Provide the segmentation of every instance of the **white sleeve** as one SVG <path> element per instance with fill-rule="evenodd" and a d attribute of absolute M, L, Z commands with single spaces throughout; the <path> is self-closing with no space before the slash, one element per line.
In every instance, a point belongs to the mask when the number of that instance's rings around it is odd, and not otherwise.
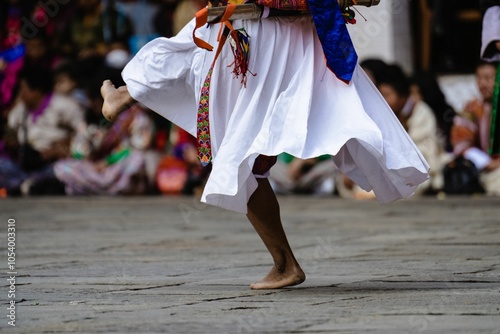
<path fill-rule="evenodd" d="M 9 112 L 8 117 L 8 126 L 9 128 L 17 131 L 21 126 L 23 122 L 23 120 L 25 113 L 25 108 L 23 103 L 17 103 L 13 109 Z"/>
<path fill-rule="evenodd" d="M 486 153 L 478 148 L 474 147 L 473 147 L 471 148 L 470 148 L 464 152 L 464 157 L 469 160 L 473 162 L 476 167 L 479 171 L 483 170 L 489 163 L 491 161 L 491 157 Z"/>

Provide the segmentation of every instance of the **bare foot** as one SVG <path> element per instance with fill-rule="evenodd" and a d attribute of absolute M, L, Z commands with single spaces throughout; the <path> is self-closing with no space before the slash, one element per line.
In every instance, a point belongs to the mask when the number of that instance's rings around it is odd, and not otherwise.
<path fill-rule="evenodd" d="M 128 92 L 127 87 L 123 86 L 117 88 L 112 84 L 110 80 L 105 80 L 101 87 L 101 94 L 104 100 L 102 110 L 103 114 L 105 118 L 111 121 L 115 119 L 119 113 L 127 109 L 132 106 L 135 102 Z"/>
<path fill-rule="evenodd" d="M 372 191 L 367 192 L 367 191 L 364 190 L 357 185 L 356 184 L 353 190 L 353 199 L 360 200 L 369 200 L 376 199 L 376 196 L 374 192 Z"/>
<path fill-rule="evenodd" d="M 306 275 L 297 264 L 289 268 L 285 268 L 284 270 L 280 270 L 274 265 L 270 272 L 262 281 L 251 284 L 250 288 L 255 290 L 270 289 L 276 289 L 300 284 L 305 281 Z"/>

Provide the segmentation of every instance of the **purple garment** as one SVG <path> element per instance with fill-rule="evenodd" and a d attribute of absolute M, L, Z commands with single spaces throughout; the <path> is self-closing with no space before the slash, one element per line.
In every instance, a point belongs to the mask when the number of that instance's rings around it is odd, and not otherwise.
<path fill-rule="evenodd" d="M 81 160 L 69 159 L 58 161 L 54 167 L 56 177 L 65 184 L 66 193 L 69 195 L 101 195 L 134 194 L 144 193 L 145 189 L 145 183 L 141 184 L 136 182 L 143 182 L 139 176 L 143 175 L 145 166 L 145 157 L 143 152 L 137 151 L 132 151 L 128 157 L 114 164 L 106 166 L 103 170 L 99 170 L 96 163 L 86 160 Z"/>
<path fill-rule="evenodd" d="M 53 96 L 53 93 L 51 93 L 44 97 L 44 98 L 41 103 L 37 109 L 31 110 L 29 112 L 31 115 L 33 122 L 34 123 L 36 123 L 38 119 L 44 112 L 47 108 L 50 103 Z"/>

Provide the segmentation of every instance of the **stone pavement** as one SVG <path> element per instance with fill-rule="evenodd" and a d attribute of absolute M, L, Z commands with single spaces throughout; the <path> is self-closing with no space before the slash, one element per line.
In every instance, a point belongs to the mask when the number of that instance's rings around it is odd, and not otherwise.
<path fill-rule="evenodd" d="M 7 325 L 7 282 L 2 283 L 2 311 L 0 331 L 8 333 L 374 333 L 477 333 L 500 334 L 500 200 L 485 198 L 413 199 L 383 206 L 375 202 L 353 202 L 336 198 L 280 197 L 283 220 L 292 245 L 309 279 L 300 286 L 278 290 L 252 291 L 247 286 L 262 277 L 270 270 L 271 259 L 244 216 L 201 204 L 190 198 L 143 197 L 133 198 L 37 198 L 0 200 L 2 269 L 7 267 L 7 219 L 16 219 L 16 329 Z"/>

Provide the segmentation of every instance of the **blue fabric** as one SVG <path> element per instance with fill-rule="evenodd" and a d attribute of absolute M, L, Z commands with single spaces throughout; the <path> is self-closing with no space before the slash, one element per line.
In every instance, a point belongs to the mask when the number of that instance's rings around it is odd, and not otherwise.
<path fill-rule="evenodd" d="M 22 171 L 21 167 L 10 159 L 6 157 L 0 157 L 0 188 L 6 188 L 10 190 L 20 186 L 28 177 L 28 174 Z"/>
<path fill-rule="evenodd" d="M 0 58 L 9 63 L 21 57 L 25 54 L 25 48 L 24 44 L 20 44 L 20 45 L 7 49 L 3 51 L 0 51 Z"/>
<path fill-rule="evenodd" d="M 320 39 L 327 62 L 327 65 L 338 78 L 345 82 L 351 81 L 353 73 L 357 63 L 358 58 L 349 34 L 337 0 L 309 0 L 308 4 L 310 8 L 316 28 L 319 39 Z"/>

